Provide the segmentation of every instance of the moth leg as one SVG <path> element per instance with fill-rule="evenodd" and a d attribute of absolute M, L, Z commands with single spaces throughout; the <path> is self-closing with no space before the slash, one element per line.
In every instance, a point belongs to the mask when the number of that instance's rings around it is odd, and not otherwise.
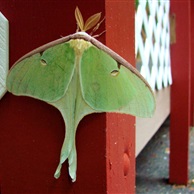
<path fill-rule="evenodd" d="M 76 32 L 79 32 L 79 25 L 77 24 Z"/>
<path fill-rule="evenodd" d="M 107 31 L 105 30 L 99 34 L 92 36 L 95 38 L 99 37 Z"/>

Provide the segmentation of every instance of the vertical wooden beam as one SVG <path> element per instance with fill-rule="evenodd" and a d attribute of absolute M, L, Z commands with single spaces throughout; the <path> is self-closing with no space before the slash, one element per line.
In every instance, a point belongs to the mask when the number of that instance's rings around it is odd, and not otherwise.
<path fill-rule="evenodd" d="M 194 127 L 194 53 L 193 55 L 194 51 L 194 40 L 193 36 L 194 32 L 194 10 L 193 12 L 194 8 L 194 1 L 192 0 L 190 0 L 191 5 L 190 10 L 193 10 L 189 12 L 191 13 L 190 18 L 191 22 L 190 20 L 191 33 L 190 33 L 192 37 L 191 38 L 191 43 L 190 41 L 191 47 L 191 69 L 190 73 L 191 77 L 191 126 Z"/>
<path fill-rule="evenodd" d="M 17 97 L 7 93 L 0 102 L 0 155 L 0 161 L 2 176 L 2 193 L 24 193 L 49 194 L 59 193 L 76 194 L 97 193 L 103 194 L 110 193 L 134 193 L 135 183 L 135 147 L 134 118 L 126 115 L 110 114 L 93 114 L 84 118 L 79 125 L 76 140 L 78 156 L 77 182 L 72 183 L 68 175 L 67 166 L 67 162 L 63 166 L 61 176 L 58 180 L 54 179 L 53 174 L 58 163 L 61 147 L 65 133 L 65 127 L 60 114 L 56 109 L 47 104 L 32 98 L 22 97 Z M 0 10 L 7 17 L 10 22 L 10 63 L 11 65 L 20 57 L 27 52 L 41 45 L 58 38 L 75 32 L 76 28 L 74 13 L 75 7 L 79 6 L 85 19 L 94 13 L 101 12 L 106 16 L 106 28 L 103 23 L 98 32 L 102 32 L 105 28 L 107 33 L 103 35 L 98 39 L 104 43 L 106 37 L 106 43 L 109 46 L 134 65 L 134 2 L 129 0 L 118 1 L 108 0 L 96 0 L 95 2 L 86 0 L 77 0 L 67 1 L 61 0 L 49 1 L 45 0 L 39 1 L 37 7 L 37 1 L 32 1 L 18 0 L 16 1 L 0 1 Z"/>
<path fill-rule="evenodd" d="M 190 0 L 181 1 L 171 0 L 171 13 L 175 13 L 176 17 L 176 43 L 171 46 L 171 59 L 172 71 L 173 83 L 171 89 L 171 113 L 170 136 L 170 180 L 169 178 L 170 183 L 181 184 L 187 184 L 188 180 L 188 154 L 190 119 L 190 76 L 191 54 L 191 48 L 190 19 L 191 9 L 190 4 Z"/>
<path fill-rule="evenodd" d="M 107 160 L 107 193 L 131 193 L 131 194 L 135 192 L 135 128 L 134 124 L 135 122 L 135 118 L 131 116 L 127 115 L 111 114 L 107 114 L 107 146 L 106 150 Z M 134 7 L 134 1 L 126 0 L 120 1 L 110 0 L 106 0 L 106 45 L 108 46 L 118 53 L 132 64 L 135 65 L 135 51 L 134 46 L 135 42 L 134 27 L 134 21 L 135 14 Z"/>

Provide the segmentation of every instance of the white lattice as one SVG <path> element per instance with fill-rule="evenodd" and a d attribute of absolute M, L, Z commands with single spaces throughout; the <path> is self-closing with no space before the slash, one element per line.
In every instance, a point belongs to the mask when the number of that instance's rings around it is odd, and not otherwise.
<path fill-rule="evenodd" d="M 169 0 L 136 0 L 137 6 L 135 19 L 136 41 L 135 50 L 136 48 L 137 63 L 137 67 L 142 75 L 144 76 L 154 90 L 156 89 L 162 89 L 162 87 L 165 87 L 172 83 L 170 63 L 170 41 L 169 12 L 169 8 L 170 4 Z"/>

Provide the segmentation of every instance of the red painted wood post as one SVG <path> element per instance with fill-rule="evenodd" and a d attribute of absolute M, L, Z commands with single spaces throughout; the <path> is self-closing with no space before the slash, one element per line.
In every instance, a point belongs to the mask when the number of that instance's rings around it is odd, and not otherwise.
<path fill-rule="evenodd" d="M 128 115 L 111 114 L 107 114 L 107 149 L 106 147 L 107 155 L 107 185 L 108 193 L 129 193 L 131 194 L 135 192 L 135 124 L 135 118 Z M 110 0 L 106 0 L 106 45 L 113 49 L 127 60 L 134 65 L 135 63 L 135 51 L 134 47 L 135 43 L 134 26 L 134 19 L 135 13 L 134 8 L 134 1 L 128 0 L 120 1 Z"/>
<path fill-rule="evenodd" d="M 191 54 L 191 44 L 190 23 L 191 9 L 190 4 L 190 0 L 181 1 L 171 0 L 171 13 L 175 13 L 176 17 L 176 43 L 171 46 L 171 59 L 172 71 L 173 83 L 171 87 L 171 110 L 170 137 L 170 180 L 169 178 L 170 183 L 181 184 L 187 184 L 188 180 L 188 154 L 190 119 L 190 76 Z"/>
<path fill-rule="evenodd" d="M 0 172 L 2 173 L 1 194 L 19 193 L 54 194 L 64 193 L 69 194 L 73 193 L 82 194 L 97 193 L 101 194 L 110 193 L 134 193 L 135 183 L 135 147 L 134 118 L 126 115 L 108 114 L 92 114 L 83 119 L 79 125 L 76 140 L 78 156 L 78 162 L 77 181 L 72 184 L 67 171 L 67 162 L 63 165 L 61 177 L 58 180 L 54 179 L 53 174 L 58 163 L 62 142 L 65 134 L 64 129 L 64 124 L 60 113 L 54 108 L 47 104 L 32 98 L 22 97 L 17 97 L 7 93 L 0 102 Z M 106 34 L 98 38 L 134 64 L 134 6 L 133 1 L 126 0 L 122 1 L 100 0 L 95 1 L 81 0 L 66 1 L 62 0 L 49 1 L 45 0 L 39 1 L 32 1 L 18 0 L 16 1 L 0 1 L 0 11 L 8 18 L 10 25 L 10 63 L 11 65 L 20 57 L 27 52 L 43 44 L 74 32 L 76 28 L 74 16 L 75 7 L 79 6 L 85 18 L 97 12 L 102 12 L 106 18 L 106 22 L 101 25 L 100 32 L 106 29 Z"/>
<path fill-rule="evenodd" d="M 193 55 L 194 51 L 194 38 L 192 37 L 191 40 L 191 69 L 190 73 L 191 77 L 191 126 L 194 127 L 194 53 Z M 194 31 L 194 10 L 193 12 L 194 8 L 194 1 L 191 0 L 190 2 L 191 4 L 191 8 L 189 9 L 193 11 L 190 11 L 191 17 L 190 15 L 191 25 L 191 37 L 192 35 L 193 37 Z"/>

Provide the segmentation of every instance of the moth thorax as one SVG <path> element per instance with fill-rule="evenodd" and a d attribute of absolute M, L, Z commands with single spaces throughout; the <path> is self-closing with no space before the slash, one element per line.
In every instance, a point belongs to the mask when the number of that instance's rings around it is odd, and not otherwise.
<path fill-rule="evenodd" d="M 71 47 L 74 48 L 75 53 L 78 55 L 82 55 L 83 52 L 89 48 L 92 44 L 89 42 L 82 39 L 74 39 L 69 41 Z"/>

